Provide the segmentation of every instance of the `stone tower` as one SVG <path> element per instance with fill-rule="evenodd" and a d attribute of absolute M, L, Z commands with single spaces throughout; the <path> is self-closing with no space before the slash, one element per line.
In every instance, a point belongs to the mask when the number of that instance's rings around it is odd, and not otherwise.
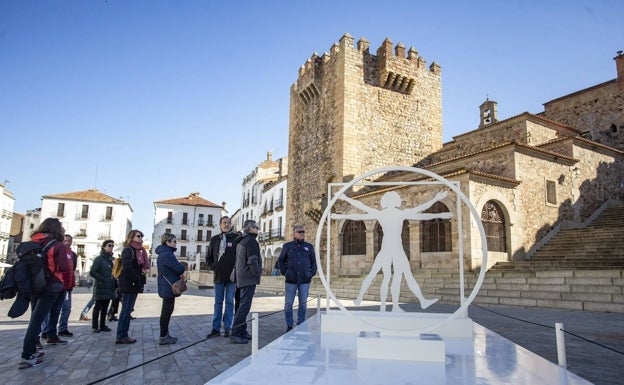
<path fill-rule="evenodd" d="M 347 182 L 362 173 L 379 167 L 397 165 L 410 166 L 442 147 L 442 115 L 441 70 L 435 62 L 430 65 L 411 47 L 406 53 L 405 46 L 399 43 L 394 47 L 389 39 L 385 40 L 374 54 L 369 53 L 369 42 L 362 37 L 355 46 L 353 36 L 346 34 L 322 56 L 314 53 L 300 69 L 297 81 L 291 86 L 290 95 L 288 206 L 288 225 L 303 224 L 314 234 L 326 202 L 327 182 Z"/>

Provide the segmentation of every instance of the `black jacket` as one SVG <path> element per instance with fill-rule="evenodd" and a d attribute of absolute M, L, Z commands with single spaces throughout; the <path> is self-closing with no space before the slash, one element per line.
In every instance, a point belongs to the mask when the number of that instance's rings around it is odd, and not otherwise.
<path fill-rule="evenodd" d="M 233 278 L 232 281 L 236 282 L 238 288 L 259 284 L 262 272 L 262 261 L 261 261 L 259 245 L 256 239 L 257 234 L 244 233 L 239 239 L 236 249 L 236 261 L 235 268 L 232 274 Z"/>
<path fill-rule="evenodd" d="M 316 260 L 313 245 L 304 241 L 298 241 L 294 240 L 284 244 L 278 260 L 280 273 L 285 276 L 286 283 L 301 284 L 310 283 L 312 278 L 316 273 L 317 269 Z"/>
<path fill-rule="evenodd" d="M 234 268 L 236 260 L 236 252 L 237 240 L 241 233 L 231 232 L 227 233 L 223 233 L 213 236 L 210 240 L 208 254 L 206 258 L 206 262 L 208 266 L 214 273 L 213 279 L 214 283 L 230 283 L 230 276 Z M 219 251 L 221 240 L 224 235 L 226 238 L 226 247 L 224 255 L 219 258 Z"/>
<path fill-rule="evenodd" d="M 109 300 L 114 298 L 115 294 L 115 278 L 113 278 L 112 273 L 113 262 L 112 253 L 108 253 L 104 251 L 101 251 L 100 255 L 94 259 L 93 263 L 90 269 L 90 276 L 95 279 L 93 290 L 94 300 Z"/>
<path fill-rule="evenodd" d="M 143 292 L 143 287 L 144 283 L 143 278 L 142 268 L 137 259 L 135 250 L 130 247 L 125 247 L 122 252 L 121 256 L 121 260 L 123 268 L 118 280 L 118 286 L 121 293 L 139 293 Z"/>

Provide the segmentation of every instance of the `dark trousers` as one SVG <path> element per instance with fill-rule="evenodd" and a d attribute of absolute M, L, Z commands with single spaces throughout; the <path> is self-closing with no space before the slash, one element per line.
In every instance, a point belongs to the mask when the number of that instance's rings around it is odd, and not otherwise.
<path fill-rule="evenodd" d="M 36 341 L 41 330 L 41 326 L 44 319 L 49 313 L 52 307 L 59 295 L 59 293 L 54 293 L 46 292 L 43 296 L 32 298 L 31 305 L 31 315 L 30 319 L 23 342 L 22 359 L 29 359 L 36 351 Z"/>
<path fill-rule="evenodd" d="M 175 304 L 175 297 L 171 298 L 163 298 L 162 303 L 160 319 L 160 337 L 164 337 L 168 335 L 169 324 L 170 322 L 171 316 L 173 312 Z"/>
<path fill-rule="evenodd" d="M 110 300 L 106 299 L 107 300 L 96 300 L 93 310 L 92 319 L 92 329 L 100 329 L 104 327 L 106 319 L 107 311 L 109 304 Z"/>
<path fill-rule="evenodd" d="M 234 309 L 235 313 L 238 309 L 240 304 L 240 289 L 237 287 L 235 291 L 234 302 Z"/>
<path fill-rule="evenodd" d="M 52 306 L 49 313 L 48 321 L 47 325 L 43 327 L 43 332 L 47 334 L 48 337 L 53 337 L 58 335 L 58 331 L 57 327 L 61 311 L 66 295 L 66 291 L 62 291 L 56 295 L 55 301 Z"/>
<path fill-rule="evenodd" d="M 115 296 L 112 300 L 108 314 L 112 316 L 111 317 L 118 313 L 119 304 L 121 300 L 121 298 L 120 294 L 117 289 L 116 291 L 115 289 Z"/>
<path fill-rule="evenodd" d="M 232 336 L 244 337 L 247 331 L 247 326 L 246 319 L 251 307 L 252 302 L 256 287 L 256 285 L 248 285 L 250 286 L 240 287 L 240 295 L 239 306 L 235 313 L 232 330 Z"/>

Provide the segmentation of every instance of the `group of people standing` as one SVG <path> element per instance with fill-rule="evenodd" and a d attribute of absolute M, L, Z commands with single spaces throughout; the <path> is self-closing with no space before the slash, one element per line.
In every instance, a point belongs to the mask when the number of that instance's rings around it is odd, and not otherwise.
<path fill-rule="evenodd" d="M 71 249 L 72 237 L 66 234 L 61 222 L 56 218 L 46 218 L 31 235 L 31 241 L 38 243 L 43 251 L 42 256 L 46 281 L 45 287 L 39 292 L 30 294 L 31 315 L 24 339 L 19 369 L 24 369 L 42 364 L 44 360 L 43 341 L 48 345 L 66 345 L 68 340 L 63 340 L 58 336 L 73 337 L 73 333 L 68 330 L 68 321 L 71 310 L 71 294 L 75 284 L 75 270 L 77 266 L 77 256 Z M 114 298 L 117 285 L 122 297 L 122 306 L 117 331 L 116 344 L 129 344 L 137 341 L 128 337 L 130 317 L 138 293 L 143 291 L 145 280 L 144 272 L 149 268 L 149 261 L 145 250 L 142 245 L 143 233 L 137 230 L 131 230 L 128 234 L 121 257 L 123 269 L 117 281 L 112 275 L 114 240 L 107 240 L 103 242 L 100 255 L 94 259 L 90 272 L 95 281 L 93 290 L 95 303 L 92 322 L 94 333 L 112 331 L 105 323 L 108 304 Z"/>
<path fill-rule="evenodd" d="M 230 342 L 236 344 L 247 344 L 251 337 L 247 330 L 246 320 L 250 310 L 256 287 L 260 282 L 262 271 L 262 262 L 259 245 L 256 239 L 258 234 L 258 226 L 255 220 L 244 221 L 242 233 L 233 232 L 230 217 L 225 216 L 219 221 L 221 234 L 213 236 L 210 241 L 208 254 L 206 260 L 207 264 L 213 272 L 213 278 L 215 294 L 212 330 L 207 336 L 208 338 L 220 335 L 223 326 L 223 337 L 230 337 Z M 310 283 L 317 270 L 316 259 L 313 246 L 305 241 L 305 231 L 303 225 L 294 225 L 293 230 L 293 241 L 284 244 L 278 260 L 279 271 L 285 276 L 285 310 L 286 331 L 290 331 L 294 326 L 293 311 L 294 297 L 298 296 L 297 325 L 305 321 Z"/>
<path fill-rule="evenodd" d="M 262 271 L 257 222 L 251 219 L 244 222 L 242 233 L 233 231 L 231 220 L 227 215 L 220 219 L 220 234 L 211 237 L 206 262 L 214 274 L 214 310 L 211 331 L 208 338 L 222 334 L 235 344 L 246 344 L 252 338 L 247 329 L 247 317 L 250 311 L 256 287 L 260 282 Z M 32 241 L 38 242 L 45 251 L 44 258 L 48 274 L 46 288 L 30 298 L 31 316 L 24 340 L 19 368 L 29 368 L 43 363 L 45 353 L 39 339 L 39 334 L 42 330 L 47 344 L 67 344 L 58 335 L 73 337 L 67 328 L 67 321 L 71 307 L 71 292 L 75 284 L 76 255 L 71 249 L 72 239 L 65 232 L 58 218 L 46 218 L 31 236 Z M 117 325 L 115 344 L 132 344 L 137 341 L 129 336 L 131 316 L 137 297 L 143 290 L 150 265 L 148 257 L 143 245 L 143 232 L 132 229 L 127 235 L 121 255 L 122 271 L 116 279 L 113 275 L 115 241 L 110 239 L 103 241 L 100 254 L 94 259 L 89 274 L 94 279 L 92 333 L 108 332 L 112 331 L 106 324 L 109 302 L 119 296 L 122 304 Z M 304 240 L 304 226 L 296 225 L 293 229 L 293 241 L 285 243 L 278 260 L 279 271 L 285 276 L 285 310 L 286 332 L 294 327 L 293 308 L 294 297 L 298 297 L 297 324 L 305 321 L 307 299 L 311 280 L 316 273 L 316 261 L 313 246 Z M 158 293 L 162 300 L 159 345 L 175 344 L 178 340 L 169 334 L 169 325 L 174 308 L 176 296 L 171 285 L 183 277 L 185 267 L 175 257 L 177 242 L 175 235 L 166 233 L 161 236 L 161 244 L 156 247 L 158 276 Z M 57 332 L 59 317 L 61 322 Z"/>
<path fill-rule="evenodd" d="M 137 340 L 129 336 L 129 327 L 138 294 L 143 292 L 146 281 L 146 275 L 150 266 L 149 260 L 143 245 L 143 233 L 138 230 L 131 230 L 127 235 L 120 258 L 122 267 L 120 275 L 115 279 L 112 274 L 114 263 L 113 250 L 115 245 L 113 240 L 107 240 L 102 243 L 100 255 L 94 259 L 89 275 L 94 279 L 93 294 L 94 303 L 92 321 L 92 333 L 108 332 L 112 330 L 106 325 L 106 320 L 118 320 L 115 344 L 134 344 Z M 174 234 L 166 233 L 161 236 L 161 244 L 156 247 L 158 276 L 158 293 L 162 300 L 159 344 L 163 345 L 176 343 L 177 339 L 169 334 L 169 324 L 175 303 L 175 297 L 170 284 L 182 278 L 185 268 L 176 258 L 174 254 L 176 250 L 177 240 Z M 118 319 L 113 316 L 117 311 L 108 310 L 111 301 L 120 300 L 122 306 Z"/>
<path fill-rule="evenodd" d="M 94 280 L 93 291 L 93 297 L 95 304 L 91 321 L 92 321 L 92 333 L 108 332 L 112 331 L 106 324 L 107 316 L 110 302 L 120 297 L 121 307 L 117 325 L 116 338 L 115 344 L 130 344 L 135 343 L 136 339 L 130 338 L 128 334 L 131 316 L 138 294 L 142 292 L 146 281 L 146 274 L 150 266 L 149 259 L 143 245 L 143 233 L 138 230 L 131 230 L 127 235 L 121 255 L 122 271 L 116 279 L 112 273 L 114 264 L 113 249 L 115 245 L 113 240 L 106 240 L 102 243 L 100 255 L 95 258 L 89 273 Z"/>

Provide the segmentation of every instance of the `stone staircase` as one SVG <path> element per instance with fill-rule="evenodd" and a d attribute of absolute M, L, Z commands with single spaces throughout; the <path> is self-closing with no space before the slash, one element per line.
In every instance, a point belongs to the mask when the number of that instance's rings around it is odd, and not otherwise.
<path fill-rule="evenodd" d="M 473 303 L 580 310 L 624 313 L 624 204 L 620 203 L 607 209 L 586 227 L 561 230 L 554 238 L 535 253 L 530 261 L 499 263 L 487 272 L 483 283 Z M 459 304 L 459 274 L 456 270 L 444 269 L 422 269 L 413 273 L 426 298 L 438 298 L 441 303 Z M 354 300 L 358 294 L 364 277 L 348 277 L 332 276 L 330 282 L 332 290 L 339 299 Z M 284 295 L 284 277 L 263 277 L 258 291 L 278 295 Z M 379 301 L 381 278 L 379 275 L 367 291 L 363 299 Z M 478 272 L 464 272 L 465 296 L 469 295 L 478 278 Z M 311 285 L 310 296 L 326 297 L 326 291 L 316 276 Z M 403 284 L 401 291 L 401 302 L 418 302 L 412 292 Z"/>
<path fill-rule="evenodd" d="M 549 269 L 540 271 L 530 270 L 488 271 L 477 296 L 472 303 L 485 305 L 489 304 L 596 311 L 603 311 L 624 313 L 624 269 L 611 269 L 605 270 L 587 269 Z M 448 269 L 425 269 L 415 272 L 415 277 L 426 298 L 438 298 L 441 303 L 459 304 L 459 272 Z M 330 284 L 333 292 L 339 299 L 352 300 L 357 297 L 364 277 L 331 277 Z M 263 276 L 257 291 L 280 296 L 284 294 L 284 277 Z M 377 276 L 364 297 L 365 300 L 380 301 L 380 292 L 381 276 Z M 464 276 L 465 282 L 465 297 L 469 296 L 478 278 L 478 272 L 465 272 Z M 325 299 L 326 292 L 320 280 L 316 276 L 311 284 L 310 297 L 318 295 Z M 401 289 L 401 302 L 418 302 L 404 282 Z M 389 292 L 387 302 L 391 301 Z"/>
<path fill-rule="evenodd" d="M 586 227 L 580 228 L 571 228 L 562 230 L 551 240 L 536 252 L 529 261 L 499 262 L 493 266 L 492 270 L 527 270 L 566 269 L 624 269 L 624 204 L 620 203 L 607 209 Z"/>

